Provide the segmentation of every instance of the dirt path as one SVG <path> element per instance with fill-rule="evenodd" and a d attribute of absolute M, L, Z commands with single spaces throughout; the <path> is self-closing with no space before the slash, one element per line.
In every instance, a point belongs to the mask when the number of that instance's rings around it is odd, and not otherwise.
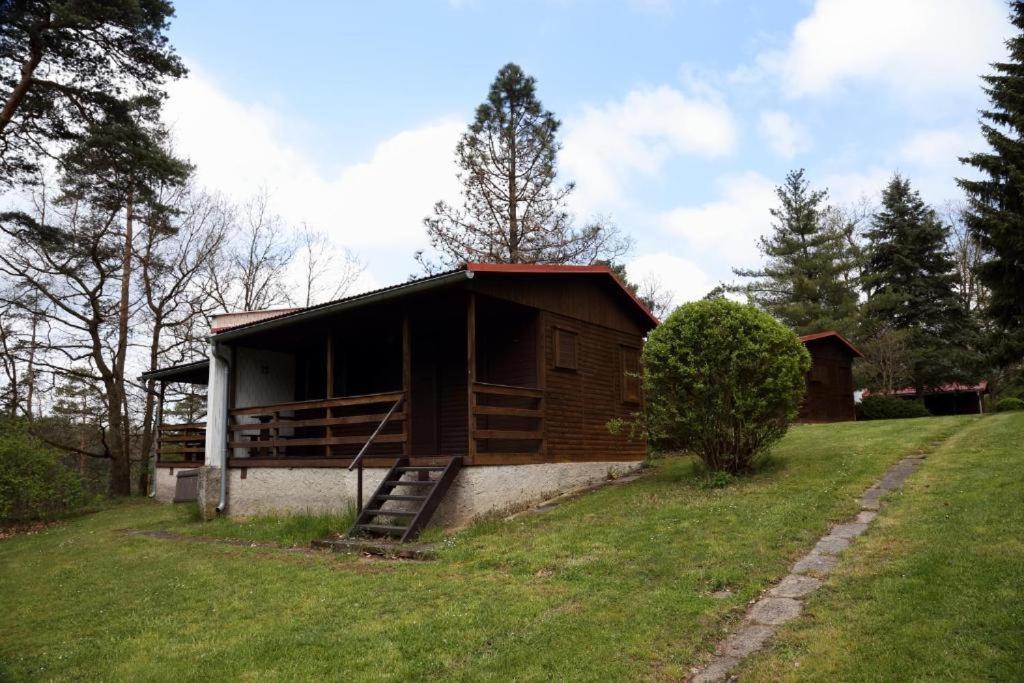
<path fill-rule="evenodd" d="M 780 626 L 800 615 L 806 598 L 820 587 L 837 562 L 837 555 L 848 547 L 852 540 L 864 532 L 877 515 L 883 497 L 890 492 L 901 489 L 907 478 L 919 468 L 927 454 L 919 453 L 904 458 L 889 468 L 879 481 L 865 491 L 860 500 L 860 510 L 857 515 L 843 523 L 834 525 L 826 535 L 820 538 L 811 551 L 797 561 L 792 567 L 789 574 L 751 605 L 741 623 L 717 646 L 714 656 L 706 663 L 693 669 L 686 681 L 701 683 L 729 680 L 731 671 L 745 658 L 762 649 Z"/>

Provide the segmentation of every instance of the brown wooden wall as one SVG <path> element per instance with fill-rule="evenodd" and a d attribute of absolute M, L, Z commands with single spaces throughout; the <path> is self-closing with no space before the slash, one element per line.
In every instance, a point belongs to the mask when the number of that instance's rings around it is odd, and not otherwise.
<path fill-rule="evenodd" d="M 811 356 L 812 366 L 806 377 L 806 394 L 798 418 L 801 422 L 824 422 L 851 421 L 856 419 L 853 393 L 854 391 L 852 373 L 853 356 L 845 345 L 832 337 L 808 341 L 805 345 Z"/>
<path fill-rule="evenodd" d="M 544 338 L 544 366 L 546 459 L 550 461 L 640 461 L 647 455 L 644 441 L 632 441 L 623 435 L 612 435 L 607 428 L 608 421 L 614 417 L 627 418 L 639 408 L 639 404 L 623 403 L 622 347 L 639 349 L 643 343 L 639 331 L 627 332 L 549 312 L 541 316 Z M 574 371 L 555 367 L 555 331 L 559 328 L 577 332 L 578 369 Z"/>
<path fill-rule="evenodd" d="M 596 276 L 592 278 L 551 275 L 539 275 L 527 277 L 485 274 L 478 276 L 471 282 L 474 290 L 483 294 L 570 317 L 574 319 L 633 334 L 639 337 L 644 334 L 642 314 L 628 302 L 628 297 L 608 276 Z"/>

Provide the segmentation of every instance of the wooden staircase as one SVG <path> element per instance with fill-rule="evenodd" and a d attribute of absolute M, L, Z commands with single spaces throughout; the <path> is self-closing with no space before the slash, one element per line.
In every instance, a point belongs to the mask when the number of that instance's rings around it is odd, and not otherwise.
<path fill-rule="evenodd" d="M 368 535 L 397 537 L 402 543 L 414 539 L 427 524 L 460 470 L 463 458 L 456 456 L 449 459 L 448 463 L 442 466 L 410 466 L 408 458 L 399 458 L 385 476 L 365 507 L 361 510 L 354 525 L 348 534 L 349 538 Z M 395 489 L 401 489 L 401 493 L 395 493 Z M 413 478 L 404 478 L 409 474 Z"/>

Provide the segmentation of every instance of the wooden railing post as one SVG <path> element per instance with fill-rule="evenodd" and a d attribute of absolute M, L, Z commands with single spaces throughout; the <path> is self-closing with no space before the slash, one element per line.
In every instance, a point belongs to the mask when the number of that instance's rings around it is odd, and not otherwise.
<path fill-rule="evenodd" d="M 410 457 L 412 452 L 412 444 L 411 440 L 412 428 L 411 418 L 412 414 L 411 377 L 411 338 L 409 317 L 407 311 L 403 313 L 402 330 L 402 380 L 405 399 L 404 408 L 405 417 L 402 423 L 403 431 L 406 437 L 403 446 L 403 453 L 404 457 Z"/>
<path fill-rule="evenodd" d="M 475 293 L 471 291 L 468 298 L 466 321 L 467 393 L 468 441 L 467 448 L 468 464 L 472 464 L 476 454 L 476 426 L 477 422 L 475 412 L 476 399 L 475 394 L 476 372 L 476 306 Z"/>

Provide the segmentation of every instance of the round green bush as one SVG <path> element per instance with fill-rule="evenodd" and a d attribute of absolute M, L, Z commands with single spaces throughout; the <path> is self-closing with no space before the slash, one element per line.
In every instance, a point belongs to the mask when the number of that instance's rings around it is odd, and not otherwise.
<path fill-rule="evenodd" d="M 866 420 L 914 418 L 931 416 L 929 412 L 921 401 L 914 399 L 906 399 L 888 395 L 874 395 L 863 398 L 857 406 L 857 419 Z"/>
<path fill-rule="evenodd" d="M 783 436 L 795 416 L 805 390 L 805 374 L 810 366 L 809 354 L 793 332 L 760 309 L 723 299 L 696 301 L 677 308 L 650 336 L 643 353 L 644 385 L 648 399 L 647 428 L 653 440 L 663 446 L 687 449 L 699 455 L 710 470 L 737 473 L 749 470 L 757 457 Z"/>
<path fill-rule="evenodd" d="M 1017 398 L 1008 397 L 998 400 L 994 406 L 994 412 L 1003 412 L 1024 410 L 1024 400 Z"/>

